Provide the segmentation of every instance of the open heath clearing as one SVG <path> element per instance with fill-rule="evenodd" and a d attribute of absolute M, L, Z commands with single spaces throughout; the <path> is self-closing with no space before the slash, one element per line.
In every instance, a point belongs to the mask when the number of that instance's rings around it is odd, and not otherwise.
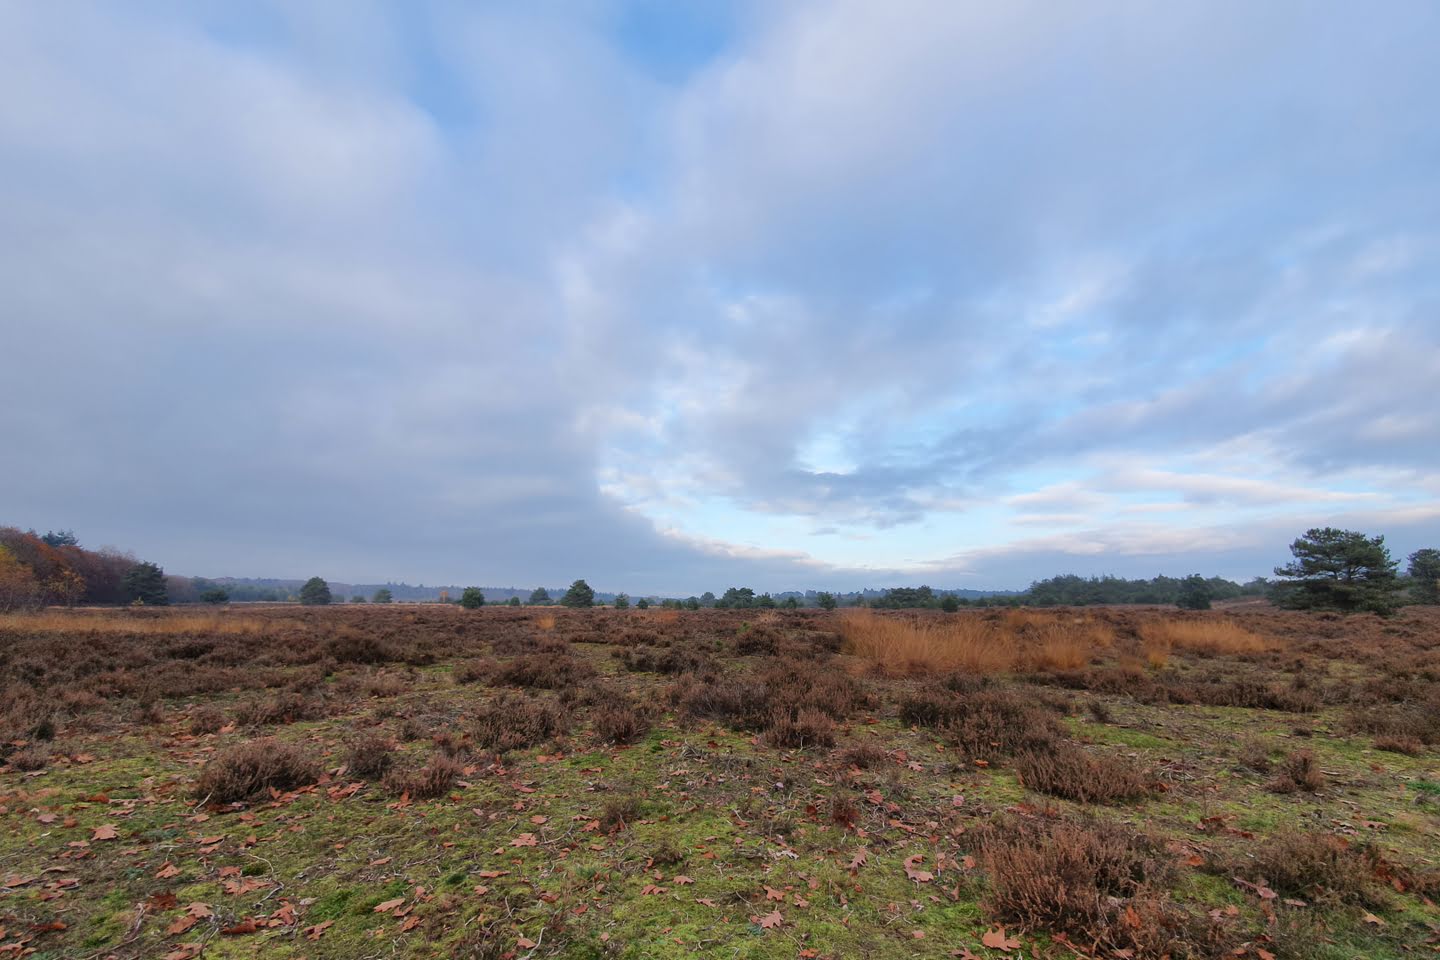
<path fill-rule="evenodd" d="M 1263 605 L 1195 614 L 1137 608 L 933 612 L 588 610 L 394 606 L 49 612 L 0 618 L 0 957 L 237 958 L 1091 957 L 1390 958 L 1434 956 L 1440 931 L 1440 608 L 1409 607 L 1394 619 L 1276 612 Z"/>

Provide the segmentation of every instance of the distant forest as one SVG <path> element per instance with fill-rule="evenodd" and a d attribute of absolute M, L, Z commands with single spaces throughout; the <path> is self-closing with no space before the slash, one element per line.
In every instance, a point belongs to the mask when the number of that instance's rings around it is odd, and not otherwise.
<path fill-rule="evenodd" d="M 113 549 L 92 550 L 81 546 L 73 531 L 41 533 L 0 526 L 0 609 L 36 605 L 180 604 L 230 602 L 298 602 L 305 580 L 270 578 L 208 578 L 168 575 L 157 565 Z M 624 599 L 644 600 L 657 606 L 734 608 L 739 609 L 839 607 L 915 608 L 1036 604 L 1175 603 L 1185 581 L 1164 576 L 1148 580 L 1060 576 L 1032 584 L 1028 591 L 988 591 L 923 587 L 873 588 L 833 593 L 813 590 L 758 593 L 747 587 L 730 587 L 718 596 L 711 592 L 685 598 L 654 595 Z M 372 601 L 379 596 L 390 602 L 458 602 L 464 589 L 461 585 L 431 586 L 393 582 L 358 584 L 330 581 L 328 587 L 334 602 Z M 487 603 L 551 603 L 564 594 L 565 587 L 480 587 Z M 1263 593 L 1267 584 L 1262 578 L 1244 586 L 1213 577 L 1205 582 L 1215 600 Z M 614 604 L 618 594 L 596 591 L 595 603 Z"/>
<path fill-rule="evenodd" d="M 1426 548 L 1411 554 L 1408 575 L 1401 578 L 1381 538 L 1327 528 L 1311 530 L 1290 545 L 1296 562 L 1276 569 L 1279 582 L 1259 576 L 1243 584 L 1220 578 L 1159 576 L 1149 579 L 1061 575 L 1034 582 L 1024 592 L 910 587 L 833 592 L 811 590 L 760 594 L 745 586 L 685 598 L 615 594 L 586 590 L 586 602 L 638 607 L 747 609 L 856 607 L 955 610 L 970 606 L 1082 606 L 1112 604 L 1173 605 L 1190 609 L 1208 609 L 1212 603 L 1262 596 L 1287 607 L 1388 613 L 1404 602 L 1440 603 L 1440 551 Z M 566 588 L 426 586 L 401 583 L 356 584 L 310 579 L 203 578 L 167 575 L 158 565 L 112 549 L 92 550 L 82 547 L 73 531 L 39 533 L 0 526 L 0 611 L 39 606 L 277 602 L 333 603 L 458 602 L 468 597 L 467 604 L 552 605 L 566 597 Z"/>

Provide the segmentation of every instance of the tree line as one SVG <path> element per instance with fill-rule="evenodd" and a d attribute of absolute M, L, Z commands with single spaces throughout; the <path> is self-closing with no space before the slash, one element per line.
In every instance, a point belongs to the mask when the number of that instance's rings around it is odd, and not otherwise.
<path fill-rule="evenodd" d="M 954 611 L 971 606 L 1079 606 L 1117 604 L 1173 605 L 1185 609 L 1209 609 L 1213 602 L 1262 596 L 1287 609 L 1325 609 L 1388 615 L 1406 603 L 1440 604 L 1440 549 L 1424 548 L 1411 553 L 1403 576 L 1381 537 L 1327 527 L 1311 529 L 1290 544 L 1292 562 L 1275 568 L 1275 581 L 1260 576 L 1242 584 L 1218 577 L 1191 576 L 1138 579 L 1061 575 L 1034 582 L 1023 593 L 983 595 L 976 591 L 946 591 L 924 586 L 840 594 L 823 591 L 774 595 L 732 585 L 718 597 L 710 591 L 683 599 L 615 596 L 611 602 L 616 609 L 659 607 L 670 609 L 834 609 L 841 606 Z M 14 527 L 0 527 L 0 611 L 44 605 L 211 603 L 256 600 L 296 600 L 305 605 L 324 605 L 337 601 L 323 577 L 312 577 L 294 594 L 267 587 L 222 584 L 204 579 L 169 576 L 156 564 L 110 549 L 83 549 L 73 531 L 26 532 Z M 597 593 L 579 578 L 556 601 L 545 587 L 535 588 L 524 605 L 586 608 L 597 604 Z M 485 593 L 480 587 L 466 587 L 453 599 L 442 589 L 440 599 L 472 610 L 487 605 Z M 392 590 L 382 586 L 369 597 L 352 595 L 350 603 L 392 603 Z M 521 607 L 520 597 L 512 594 L 505 603 Z"/>
<path fill-rule="evenodd" d="M 136 559 L 133 555 L 109 549 L 91 550 L 83 548 L 72 531 L 50 531 L 43 535 L 9 526 L 0 528 L 0 611 L 40 605 L 121 604 L 136 601 L 166 603 L 165 577 L 159 567 Z"/>

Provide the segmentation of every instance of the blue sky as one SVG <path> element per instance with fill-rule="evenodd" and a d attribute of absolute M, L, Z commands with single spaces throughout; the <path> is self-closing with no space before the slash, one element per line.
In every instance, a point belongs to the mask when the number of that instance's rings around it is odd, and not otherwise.
<path fill-rule="evenodd" d="M 1265 575 L 1304 528 L 1328 523 L 1385 534 L 1397 555 L 1440 542 L 1440 126 L 1432 103 L 1440 82 L 1440 9 L 1429 3 L 958 3 L 816 0 L 794 3 L 196 3 L 5 4 L 0 10 L 0 315 L 7 402 L 0 406 L 0 523 L 76 529 L 85 543 L 126 546 L 176 572 L 511 585 L 587 579 L 599 589 L 689 594 L 742 582 L 767 589 L 901 584 L 1008 589 L 1054 573 Z"/>

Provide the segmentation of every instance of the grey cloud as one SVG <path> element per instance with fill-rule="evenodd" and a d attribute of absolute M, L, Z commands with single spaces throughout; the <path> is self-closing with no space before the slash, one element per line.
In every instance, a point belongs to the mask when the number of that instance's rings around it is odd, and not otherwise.
<path fill-rule="evenodd" d="M 25 401 L 0 405 L 0 441 L 25 470 L 0 476 L 1 521 L 72 526 L 194 572 L 547 581 L 585 574 L 598 586 L 696 591 L 728 580 L 842 586 L 861 575 L 790 553 L 753 554 L 665 535 L 600 489 L 597 474 L 672 468 L 680 483 L 647 496 L 725 498 L 746 510 L 809 518 L 817 531 L 895 530 L 1016 494 L 1027 470 L 1083 472 L 1104 455 L 1179 456 L 1261 433 L 1278 467 L 1321 479 L 1361 466 L 1422 473 L 1435 468 L 1440 428 L 1422 404 L 1440 373 L 1434 292 L 1437 126 L 1422 112 L 1440 75 L 1427 44 L 1440 14 L 1426 4 L 1396 4 L 1382 12 L 1303 5 L 1116 6 L 1102 16 L 1049 6 L 881 5 L 854 1 L 755 9 L 735 47 L 680 85 L 658 85 L 604 38 L 605 4 L 572 15 L 438 3 L 407 17 L 382 4 L 360 7 L 338 43 L 322 17 L 275 4 L 264 38 L 247 37 L 228 5 L 8 7 L 0 15 L 0 284 L 8 391 Z M 1003 587 L 1074 555 L 1043 544 L 959 562 Z M 804 446 L 829 433 L 855 469 L 806 466 Z M 1153 554 L 1133 538 L 1085 563 L 1143 566 Z M 1070 530 L 1077 509 L 1038 501 L 1024 509 Z M 1219 563 L 1259 557 L 1215 541 L 1194 548 Z"/>

